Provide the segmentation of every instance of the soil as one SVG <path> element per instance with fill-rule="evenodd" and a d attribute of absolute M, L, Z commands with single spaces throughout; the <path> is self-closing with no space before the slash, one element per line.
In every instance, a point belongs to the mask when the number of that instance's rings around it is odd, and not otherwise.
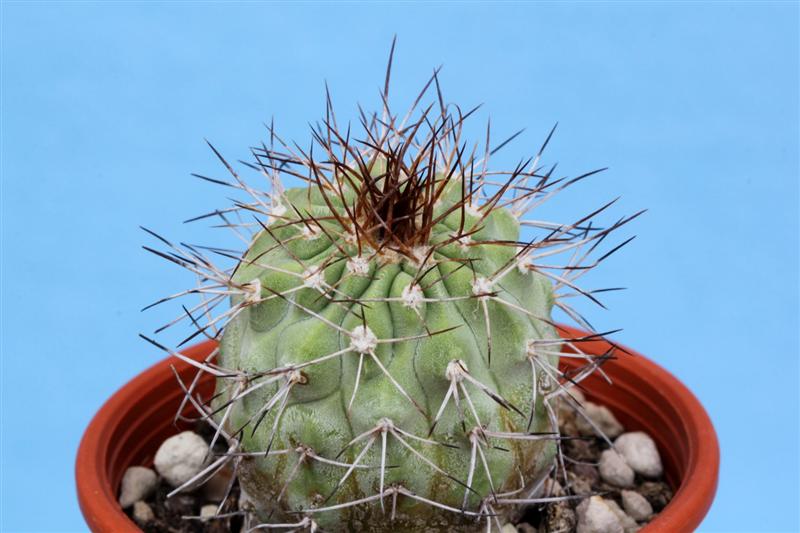
<path fill-rule="evenodd" d="M 207 503 L 197 494 L 180 494 L 167 499 L 166 495 L 173 489 L 161 479 L 158 486 L 152 497 L 146 501 L 150 506 L 155 516 L 154 520 L 141 527 L 145 533 L 217 533 L 240 532 L 242 523 L 242 517 L 238 515 L 227 518 L 219 518 L 207 521 L 196 519 L 184 518 L 188 516 L 198 517 L 200 513 L 200 508 Z M 235 485 L 221 513 L 230 513 L 238 510 L 238 500 L 239 492 L 238 485 Z"/>
<path fill-rule="evenodd" d="M 238 514 L 239 488 L 236 482 L 220 514 L 229 513 L 233 516 L 205 520 L 185 517 L 199 517 L 201 507 L 210 503 L 204 500 L 201 491 L 177 495 L 167 499 L 166 495 L 173 489 L 162 478 L 153 494 L 146 501 L 156 517 L 141 528 L 147 533 L 240 533 L 242 526 L 242 515 Z M 601 438 L 580 437 L 569 414 L 562 411 L 560 417 L 562 436 L 569 438 L 562 443 L 569 485 L 568 494 L 584 496 L 597 495 L 613 500 L 622 508 L 621 489 L 605 482 L 601 479 L 596 465 L 603 450 L 610 446 Z M 516 526 L 520 533 L 568 533 L 577 531 L 577 514 L 575 510 L 583 498 L 530 506 Z M 644 479 L 637 474 L 634 487 L 627 489 L 641 493 L 653 507 L 653 518 L 668 504 L 674 494 L 664 479 Z M 557 485 L 551 484 L 548 492 L 552 495 L 563 495 L 560 491 L 565 477 L 560 473 Z M 206 425 L 195 428 L 196 432 L 208 440 L 213 436 Z M 217 451 L 224 452 L 224 444 L 221 448 Z M 648 522 L 639 522 L 640 527 Z M 133 515 L 130 508 L 128 514 Z"/>

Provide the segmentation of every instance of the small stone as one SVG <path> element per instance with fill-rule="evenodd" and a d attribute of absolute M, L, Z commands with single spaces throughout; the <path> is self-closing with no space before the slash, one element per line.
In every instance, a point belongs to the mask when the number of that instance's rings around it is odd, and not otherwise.
<path fill-rule="evenodd" d="M 555 532 L 561 532 L 574 531 L 577 522 L 577 518 L 575 512 L 566 501 L 562 501 L 546 506 L 544 516 L 541 522 L 539 531 L 548 533 Z"/>
<path fill-rule="evenodd" d="M 134 520 L 138 525 L 143 526 L 153 521 L 155 517 L 153 510 L 148 504 L 142 501 L 136 501 L 133 505 L 132 516 Z"/>
<path fill-rule="evenodd" d="M 647 499 L 637 492 L 629 490 L 623 490 L 621 493 L 622 503 L 626 513 L 635 520 L 640 522 L 649 519 L 653 512 L 653 508 Z"/>
<path fill-rule="evenodd" d="M 600 455 L 599 449 L 595 443 L 595 439 L 590 440 L 578 439 L 571 439 L 563 442 L 564 452 L 571 458 L 577 461 L 592 462 L 598 462 Z M 566 435 L 570 435 L 570 433 L 565 433 Z"/>
<path fill-rule="evenodd" d="M 672 491 L 666 483 L 659 481 L 647 481 L 638 486 L 637 491 L 646 498 L 653 507 L 654 511 L 659 512 L 670 502 L 673 496 Z"/>
<path fill-rule="evenodd" d="M 586 399 L 584 394 L 577 386 L 572 386 L 568 392 L 571 396 L 581 404 L 586 403 Z"/>
<path fill-rule="evenodd" d="M 501 533 L 518 533 L 518 531 L 516 527 L 513 524 L 507 523 L 502 526 Z"/>
<path fill-rule="evenodd" d="M 619 506 L 616 501 L 609 499 L 605 499 L 604 501 L 616 516 L 623 528 L 625 533 L 634 533 L 638 531 L 639 527 L 635 520 L 624 512 Z"/>
<path fill-rule="evenodd" d="M 572 472 L 577 476 L 587 481 L 592 487 L 600 481 L 600 476 L 597 467 L 589 464 L 579 463 L 572 466 Z"/>
<path fill-rule="evenodd" d="M 578 518 L 577 533 L 625 533 L 624 528 L 614 510 L 608 505 L 608 501 L 599 496 L 592 496 L 592 497 L 580 503 L 576 509 Z"/>
<path fill-rule="evenodd" d="M 132 505 L 139 500 L 144 500 L 150 495 L 157 485 L 157 475 L 152 469 L 140 466 L 134 466 L 128 468 L 122 477 L 119 501 L 121 507 L 126 508 Z"/>
<path fill-rule="evenodd" d="M 634 472 L 622 456 L 611 449 L 602 452 L 599 465 L 599 474 L 603 480 L 613 485 L 620 487 L 629 487 L 633 485 L 635 475 Z"/>
<path fill-rule="evenodd" d="M 576 434 L 573 430 L 577 431 L 574 425 L 574 412 L 563 400 L 558 402 L 557 415 L 557 420 L 559 425 L 559 429 L 562 434 Z"/>
<path fill-rule="evenodd" d="M 200 519 L 208 519 L 217 516 L 217 505 L 212 504 L 208 504 L 202 506 L 200 510 Z"/>
<path fill-rule="evenodd" d="M 520 523 L 516 525 L 516 526 L 518 533 L 538 533 L 538 530 L 535 528 L 530 524 L 526 522 L 520 522 Z"/>
<path fill-rule="evenodd" d="M 226 465 L 211 477 L 203 486 L 202 490 L 204 498 L 208 501 L 218 503 L 224 499 L 228 486 L 233 475 L 233 471 L 232 467 Z"/>
<path fill-rule="evenodd" d="M 155 456 L 155 467 L 158 472 L 171 486 L 176 487 L 182 485 L 201 471 L 205 464 L 205 459 L 208 452 L 208 444 L 198 435 L 191 431 L 185 431 L 165 440 L 159 448 Z"/>
<path fill-rule="evenodd" d="M 590 495 L 593 491 L 592 486 L 587 480 L 579 476 L 572 472 L 568 472 L 568 478 L 570 485 L 571 492 L 579 496 L 586 496 Z"/>
<path fill-rule="evenodd" d="M 558 405 L 559 415 L 562 410 L 565 417 L 572 418 L 575 414 L 575 400 L 581 405 L 586 401 L 586 398 L 578 387 L 571 387 L 568 392 L 561 394 L 558 398 Z"/>
<path fill-rule="evenodd" d="M 567 393 L 558 397 L 557 406 L 557 416 L 561 433 L 566 434 L 575 435 L 577 430 L 575 426 L 576 413 L 573 399 L 577 401 L 582 406 L 586 400 L 584 394 L 576 387 L 571 387 L 568 393 L 571 397 L 567 399 Z"/>
<path fill-rule="evenodd" d="M 650 436 L 643 432 L 630 432 L 619 436 L 614 443 L 615 449 L 624 456 L 629 466 L 636 472 L 646 477 L 658 477 L 663 473 L 663 469 L 661 459 L 655 443 Z"/>
<path fill-rule="evenodd" d="M 625 429 L 609 409 L 589 401 L 582 404 L 584 413 L 608 438 L 612 439 L 620 435 Z M 577 429 L 582 436 L 593 436 L 598 434 L 595 428 L 588 422 L 584 416 L 578 414 L 575 418 L 575 425 Z"/>
<path fill-rule="evenodd" d="M 563 488 L 557 480 L 551 478 L 547 478 L 543 485 L 543 494 L 548 497 L 559 497 L 565 495 Z"/>
<path fill-rule="evenodd" d="M 575 426 L 575 422 L 574 418 L 562 418 L 562 415 L 559 414 L 558 422 L 559 426 L 559 431 L 561 435 L 578 435 L 578 432 Z"/>

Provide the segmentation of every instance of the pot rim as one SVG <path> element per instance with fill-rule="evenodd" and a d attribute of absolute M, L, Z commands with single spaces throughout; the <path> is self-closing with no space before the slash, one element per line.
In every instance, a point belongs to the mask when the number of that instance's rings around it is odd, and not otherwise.
<path fill-rule="evenodd" d="M 692 531 L 700 525 L 714 499 L 718 481 L 720 453 L 716 433 L 708 414 L 693 393 L 671 373 L 646 357 L 622 345 L 613 343 L 627 353 L 611 363 L 622 365 L 665 395 L 669 396 L 670 404 L 679 415 L 685 431 L 688 457 L 682 479 L 669 504 L 648 524 L 642 529 L 643 533 L 673 533 L 677 531 Z M 167 357 L 148 368 L 121 387 L 100 408 L 87 427 L 79 445 L 75 467 L 78 501 L 86 522 L 92 531 L 124 533 L 141 531 L 119 506 L 117 498 L 117 487 L 112 485 L 107 465 L 115 431 L 120 423 L 120 414 L 143 402 L 140 391 L 152 387 L 170 373 L 170 365 L 180 372 L 191 369 L 189 364 L 174 357 Z M 194 360 L 203 360 L 213 349 L 216 342 L 208 340 L 183 350 L 182 354 Z M 593 340 L 582 345 L 588 353 L 604 353 L 613 346 L 606 340 Z M 588 334 L 582 330 L 560 325 L 561 330 L 571 336 L 580 337 Z"/>

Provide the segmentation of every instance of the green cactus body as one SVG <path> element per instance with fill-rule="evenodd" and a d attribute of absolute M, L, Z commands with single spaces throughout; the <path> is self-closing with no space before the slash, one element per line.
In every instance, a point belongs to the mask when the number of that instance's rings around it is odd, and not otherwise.
<path fill-rule="evenodd" d="M 463 121 L 472 113 L 443 103 L 435 73 L 402 121 L 388 110 L 388 71 L 382 115 L 362 116 L 364 140 L 350 139 L 350 128 L 339 130 L 329 101 L 324 125 L 312 129 L 315 148 L 306 153 L 284 143 L 270 130 L 271 144 L 253 150 L 256 168 L 272 182 L 269 193 L 249 187 L 215 149 L 234 180 L 205 179 L 246 193 L 250 199 L 198 218 L 219 217 L 241 237 L 251 232 L 246 251 L 175 244 L 147 230 L 170 250 L 147 249 L 195 274 L 201 284 L 152 304 L 196 294 L 203 299 L 165 327 L 187 319 L 198 328 L 185 342 L 201 334 L 222 340 L 214 361 L 194 362 L 199 377 L 185 387 L 187 399 L 216 430 L 214 441 L 226 440 L 229 449 L 177 492 L 228 465 L 239 479 L 247 528 L 341 531 L 455 531 L 497 527 L 521 514 L 525 505 L 554 499 L 541 491 L 546 474 L 565 476 L 556 411 L 562 399 L 586 416 L 568 392 L 609 357 L 584 354 L 579 344 L 601 334 L 562 339 L 550 315 L 556 307 L 584 328 L 593 331 L 567 297 L 582 295 L 597 303 L 597 292 L 580 290 L 575 281 L 622 245 L 593 261 L 587 260 L 603 239 L 641 213 L 599 227 L 593 219 L 611 203 L 568 225 L 524 218 L 528 212 L 564 188 L 594 173 L 555 180 L 537 164 L 550 136 L 535 157 L 511 171 L 489 171 L 490 139 L 482 156 L 460 142 Z M 217 375 L 216 393 L 209 405 L 197 401 L 193 390 L 202 373 Z M 439 105 L 426 108 L 415 122 L 408 122 L 421 98 L 435 85 Z M 584 358 L 585 365 L 566 376 L 559 371 L 559 357 Z M 285 191 L 280 178 L 286 174 L 307 184 Z M 237 261 L 230 270 L 213 265 L 211 254 Z M 533 240 L 522 239 L 523 229 L 536 231 Z M 223 502 L 219 509 L 223 517 L 233 510 Z M 145 337 L 169 353 L 182 356 Z M 232 307 L 219 310 L 228 298 Z"/>
<path fill-rule="evenodd" d="M 483 212 L 462 204 L 460 179 L 453 179 L 446 185 L 434 210 L 434 218 L 446 214 L 432 229 L 427 245 L 419 245 L 412 257 L 389 250 L 377 252 L 354 243 L 353 227 L 342 227 L 330 210 L 344 218 L 347 191 L 328 204 L 316 187 L 286 190 L 285 199 L 301 216 L 276 218 L 257 235 L 231 280 L 254 292 L 233 298 L 234 307 L 252 299 L 230 323 L 223 336 L 219 361 L 224 368 L 243 370 L 250 375 L 285 369 L 250 381 L 248 387 L 271 381 L 236 402 L 226 422 L 229 433 L 243 427 L 242 449 L 246 452 L 273 451 L 273 455 L 245 458 L 238 468 L 242 486 L 261 517 L 290 517 L 289 511 L 324 508 L 359 500 L 396 488 L 452 508 L 480 511 L 481 503 L 492 495 L 531 486 L 552 463 L 555 447 L 553 439 L 515 439 L 488 435 L 542 433 L 552 430 L 541 399 L 549 389 L 532 392 L 529 341 L 558 338 L 551 324 L 552 282 L 526 267 L 514 248 L 503 243 L 519 241 L 519 222 L 504 207 Z M 325 530 L 422 530 L 429 528 L 475 527 L 475 519 L 398 493 L 392 523 L 383 514 L 395 494 L 390 492 L 383 500 L 318 513 L 314 519 Z M 349 468 L 310 459 L 308 453 L 357 466 L 344 478 Z M 231 401 L 230 379 L 219 379 L 220 401 Z M 454 240 L 461 228 L 480 228 L 474 234 Z M 550 366 L 557 368 L 558 354 L 547 356 Z M 300 220 L 317 220 L 321 228 Z M 536 385 L 547 388 L 546 378 Z"/>

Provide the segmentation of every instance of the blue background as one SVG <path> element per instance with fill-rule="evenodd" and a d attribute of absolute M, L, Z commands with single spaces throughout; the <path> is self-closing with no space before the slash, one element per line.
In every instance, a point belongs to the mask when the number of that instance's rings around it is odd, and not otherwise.
<path fill-rule="evenodd" d="M 610 170 L 567 193 L 544 210 L 550 218 L 566 221 L 617 195 L 624 196 L 614 214 L 650 209 L 626 231 L 640 236 L 589 278 L 592 286 L 624 285 L 630 290 L 607 295 L 608 312 L 582 306 L 599 328 L 624 326 L 616 338 L 657 360 L 684 381 L 706 405 L 720 435 L 722 462 L 718 495 L 702 529 L 708 531 L 798 531 L 798 3 L 550 4 L 369 4 L 59 3 L 2 3 L 2 530 L 84 530 L 74 491 L 73 464 L 79 437 L 95 411 L 119 386 L 163 355 L 136 338 L 173 315 L 175 307 L 139 313 L 145 303 L 194 283 L 186 274 L 141 250 L 140 244 L 153 244 L 136 226 L 144 224 L 177 239 L 231 245 L 231 236 L 203 225 L 181 225 L 185 218 L 227 205 L 225 190 L 189 177 L 189 171 L 223 177 L 224 171 L 202 141 L 207 136 L 230 160 L 248 159 L 248 146 L 268 137 L 261 123 L 273 116 L 282 135 L 308 145 L 307 122 L 323 116 L 324 78 L 330 84 L 341 119 L 355 116 L 355 102 L 377 108 L 391 34 L 399 34 L 393 88 L 395 110 L 403 110 L 437 64 L 444 63 L 441 79 L 447 100 L 467 106 L 486 102 L 468 133 L 480 139 L 488 115 L 497 139 L 527 126 L 526 133 L 498 154 L 498 166 L 532 154 L 555 121 L 561 125 L 544 159 L 570 175 L 608 165 Z"/>

